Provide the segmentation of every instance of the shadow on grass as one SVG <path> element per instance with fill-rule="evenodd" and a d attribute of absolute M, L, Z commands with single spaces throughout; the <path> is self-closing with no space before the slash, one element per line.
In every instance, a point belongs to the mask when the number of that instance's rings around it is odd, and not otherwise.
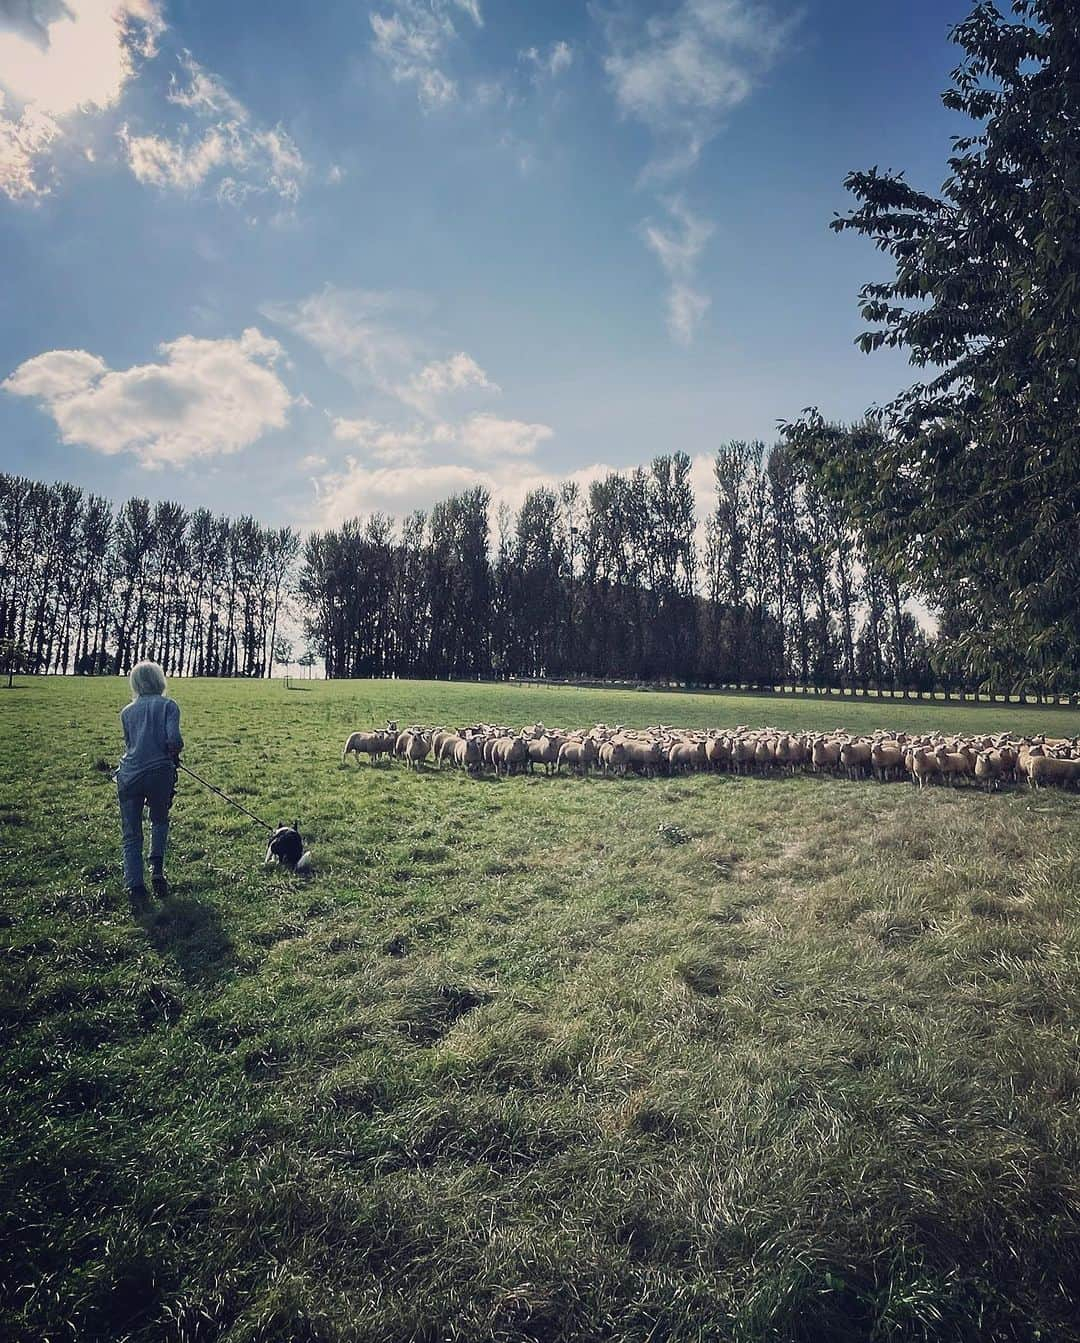
<path fill-rule="evenodd" d="M 194 985 L 212 985 L 227 977 L 235 965 L 234 945 L 223 925 L 216 908 L 190 896 L 168 898 L 152 915 L 148 927 L 150 942 L 163 959 L 172 966 L 187 983 Z"/>

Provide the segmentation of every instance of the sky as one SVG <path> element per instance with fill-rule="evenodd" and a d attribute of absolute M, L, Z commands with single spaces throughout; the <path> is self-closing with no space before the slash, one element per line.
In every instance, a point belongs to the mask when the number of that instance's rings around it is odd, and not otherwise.
<path fill-rule="evenodd" d="M 476 483 L 513 508 L 531 487 L 571 477 L 581 482 L 678 450 L 691 454 L 702 513 L 708 508 L 711 454 L 727 439 L 776 439 L 777 424 L 814 404 L 830 419 L 852 420 L 917 378 L 900 352 L 860 353 L 858 288 L 889 273 L 869 241 L 827 228 L 850 205 L 844 175 L 877 164 L 934 191 L 946 176 L 950 138 L 966 128 L 939 100 L 959 55 L 947 32 L 971 8 L 967 0 L 543 0 L 322 0 L 305 6 L 268 0 L 0 0 L 0 466 L 42 480 L 69 480 L 118 501 L 135 494 L 308 529 L 377 510 L 400 515 Z"/>

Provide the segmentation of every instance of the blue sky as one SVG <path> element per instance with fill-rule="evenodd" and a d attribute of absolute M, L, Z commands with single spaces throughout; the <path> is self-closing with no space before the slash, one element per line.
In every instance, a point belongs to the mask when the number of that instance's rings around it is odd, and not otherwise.
<path fill-rule="evenodd" d="M 0 440 L 4 470 L 76 482 L 119 500 L 134 493 L 309 527 L 377 509 L 398 514 L 476 482 L 513 507 L 529 486 L 573 474 L 581 481 L 679 448 L 691 454 L 704 500 L 710 453 L 726 438 L 775 438 L 775 423 L 814 403 L 832 418 L 853 418 L 915 377 L 900 355 L 858 353 L 857 288 L 886 272 L 870 244 L 827 228 L 846 204 L 845 172 L 878 164 L 934 190 L 945 176 L 950 137 L 965 128 L 937 99 L 959 54 L 946 35 L 970 6 L 950 0 L 685 0 L 532 5 L 506 0 L 323 0 L 308 7 L 263 0 L 0 0 Z"/>

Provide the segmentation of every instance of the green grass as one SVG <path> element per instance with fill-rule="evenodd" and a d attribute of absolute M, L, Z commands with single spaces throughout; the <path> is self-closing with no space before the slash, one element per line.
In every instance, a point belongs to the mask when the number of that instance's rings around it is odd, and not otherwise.
<path fill-rule="evenodd" d="M 124 683 L 45 680 L 0 695 L 0 851 L 3 1071 L 0 1123 L 0 1331 L 5 1339 L 358 1343 L 369 1340 L 1080 1340 L 1080 801 L 1075 794 L 932 789 L 811 778 L 485 779 L 338 764 L 346 732 L 376 720 L 606 722 L 1080 731 L 1080 715 L 1063 710 L 806 701 L 412 683 L 176 683 L 191 766 L 274 822 L 299 816 L 319 869 L 310 882 L 261 867 L 263 835 L 241 816 L 185 779 L 174 810 L 170 900 L 134 921 L 120 885 L 115 791 L 97 762 L 116 759 Z"/>

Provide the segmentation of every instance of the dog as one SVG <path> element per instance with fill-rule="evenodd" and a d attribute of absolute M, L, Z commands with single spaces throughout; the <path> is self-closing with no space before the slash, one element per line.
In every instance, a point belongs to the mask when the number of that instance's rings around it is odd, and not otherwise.
<path fill-rule="evenodd" d="M 298 826 L 298 821 L 294 821 L 292 826 L 281 824 L 272 834 L 267 846 L 265 864 L 276 862 L 294 871 L 307 872 L 311 870 L 310 855 L 305 852 L 302 838 Z"/>

